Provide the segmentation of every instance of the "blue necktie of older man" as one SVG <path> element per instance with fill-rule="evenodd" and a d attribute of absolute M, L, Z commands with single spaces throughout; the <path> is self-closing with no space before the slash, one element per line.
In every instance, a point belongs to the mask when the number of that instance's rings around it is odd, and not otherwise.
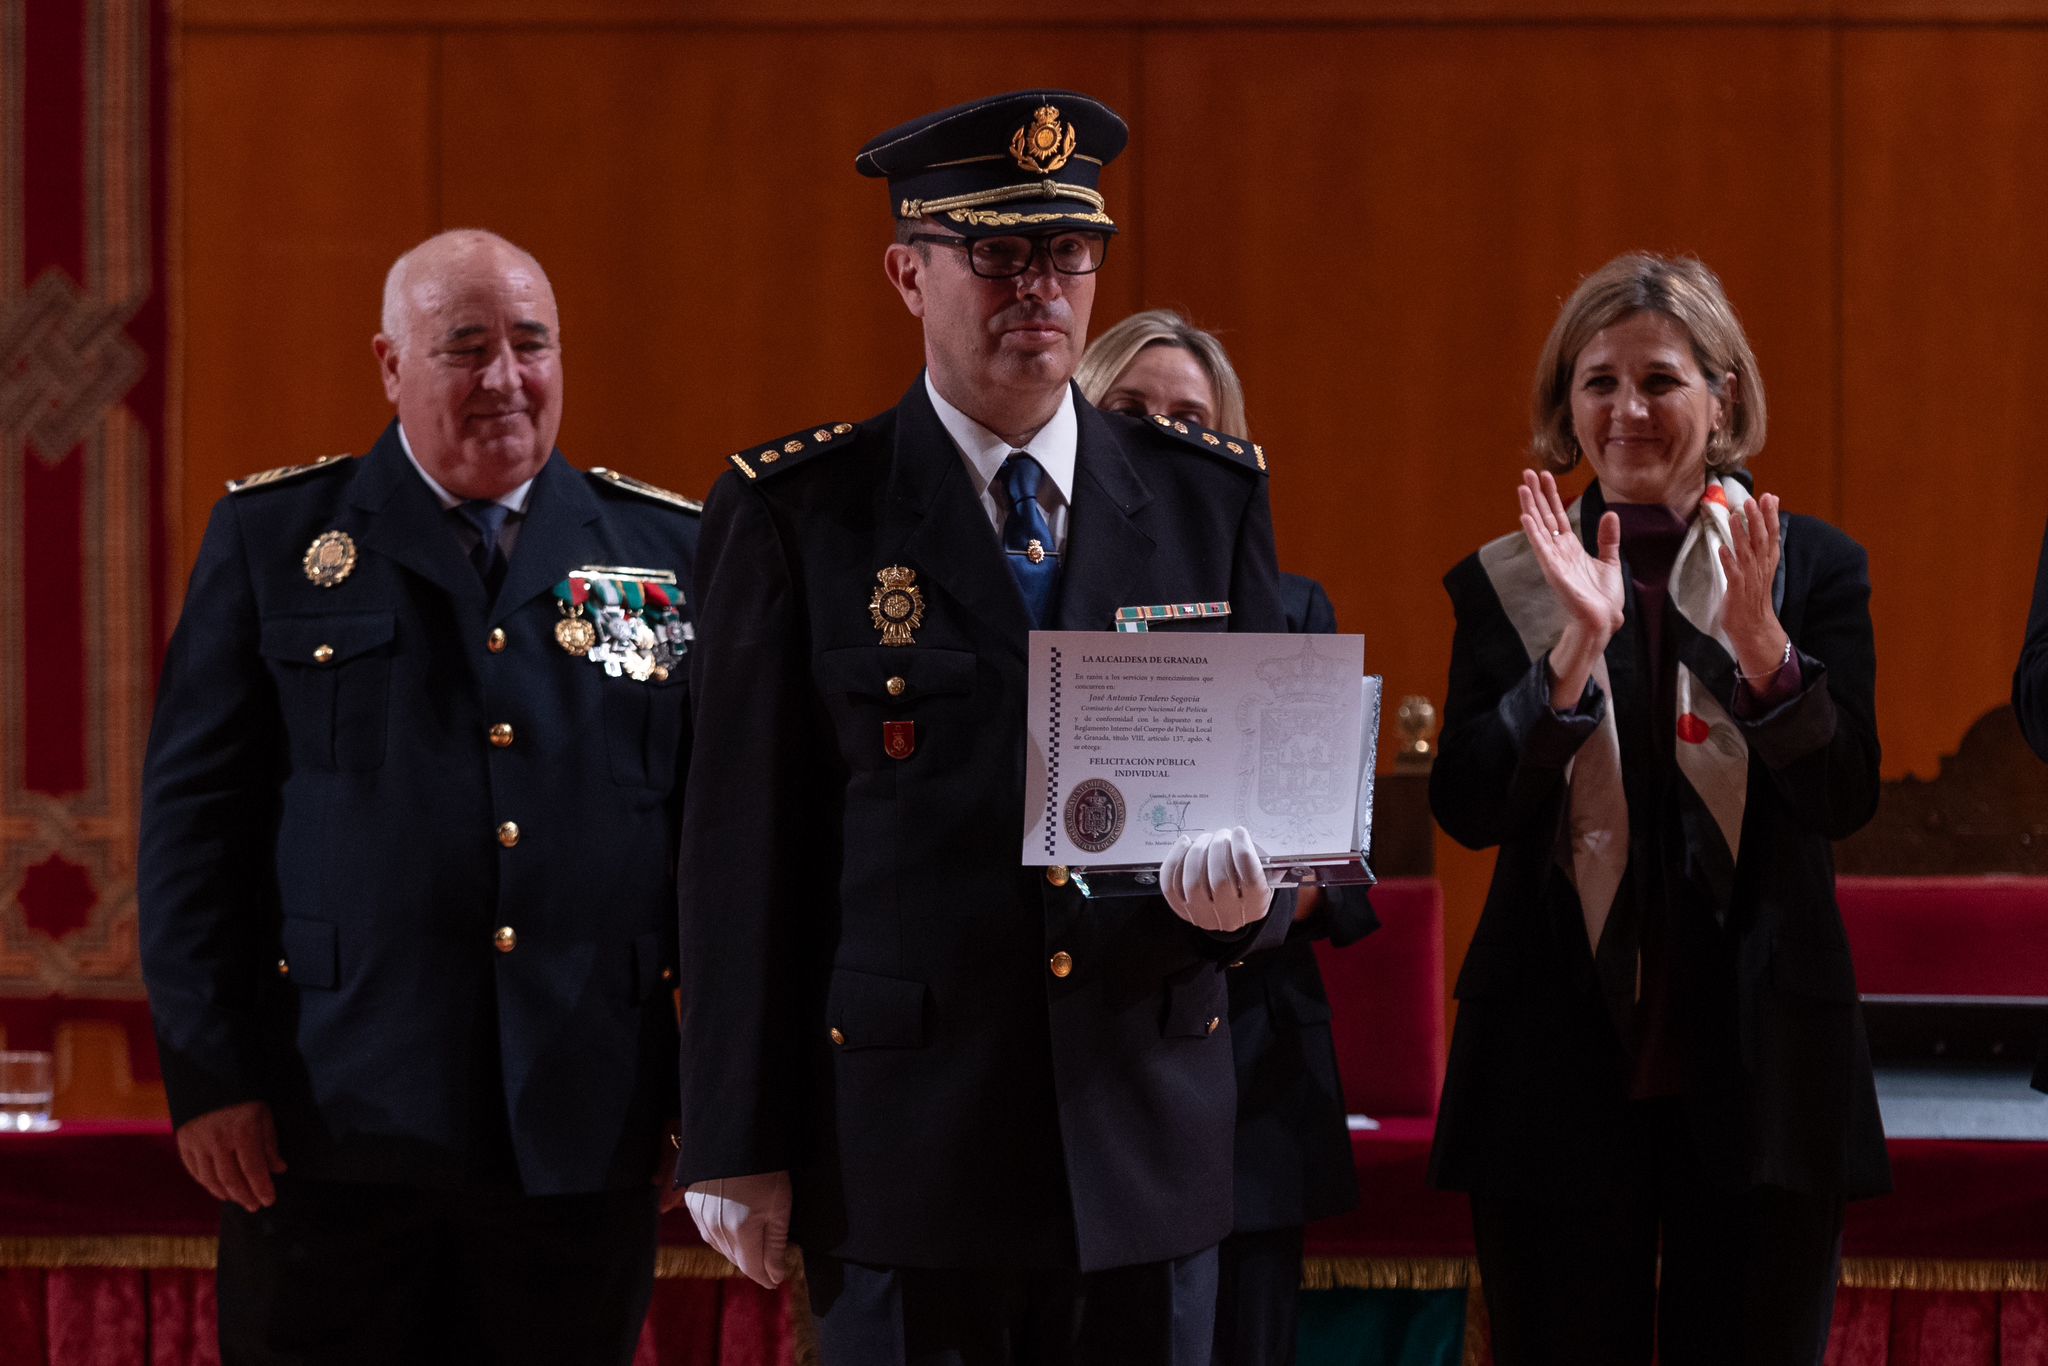
<path fill-rule="evenodd" d="M 1044 472 L 1042 467 L 1028 452 L 1012 451 L 1000 471 L 1010 504 L 1003 537 L 1007 561 L 1022 593 L 1034 628 L 1044 627 L 1050 615 L 1058 581 L 1059 565 L 1047 516 L 1037 497 Z"/>
<path fill-rule="evenodd" d="M 494 600 L 505 576 L 507 558 L 500 548 L 499 537 L 510 514 L 510 509 L 498 502 L 487 500 L 468 500 L 455 509 L 477 532 L 480 539 L 470 552 L 470 559 L 484 585 L 487 600 Z"/>

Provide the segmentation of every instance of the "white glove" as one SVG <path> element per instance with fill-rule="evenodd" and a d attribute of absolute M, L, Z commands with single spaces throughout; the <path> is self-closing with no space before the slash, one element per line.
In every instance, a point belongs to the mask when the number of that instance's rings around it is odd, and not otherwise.
<path fill-rule="evenodd" d="M 1265 917 L 1273 895 L 1249 832 L 1242 826 L 1189 837 L 1184 834 L 1167 854 L 1159 871 L 1160 888 L 1176 914 L 1202 930 L 1231 933 Z"/>
<path fill-rule="evenodd" d="M 684 1203 L 705 1242 L 735 1265 L 742 1273 L 766 1288 L 774 1288 L 784 1280 L 792 1197 L 789 1172 L 779 1172 L 706 1180 L 688 1186 Z"/>

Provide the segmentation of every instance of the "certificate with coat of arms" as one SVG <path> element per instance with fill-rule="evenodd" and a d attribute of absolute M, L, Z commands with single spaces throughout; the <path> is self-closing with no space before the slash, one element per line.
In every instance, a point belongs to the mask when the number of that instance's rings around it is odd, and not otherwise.
<path fill-rule="evenodd" d="M 1268 866 L 1333 882 L 1370 880 L 1363 866 L 1371 820 L 1371 785 L 1379 719 L 1379 679 L 1363 676 L 1363 636 L 1253 633 L 1124 633 L 1033 631 L 1030 636 L 1025 811 L 1021 861 L 1028 865 L 1062 865 L 1091 874 L 1135 872 L 1140 891 L 1179 837 L 1239 825 L 1248 829 Z"/>

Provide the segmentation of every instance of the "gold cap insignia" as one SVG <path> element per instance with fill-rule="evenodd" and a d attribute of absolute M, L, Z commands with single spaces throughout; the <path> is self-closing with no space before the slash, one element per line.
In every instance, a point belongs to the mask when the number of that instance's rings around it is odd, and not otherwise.
<path fill-rule="evenodd" d="M 869 607 L 874 626 L 881 634 L 884 646 L 906 646 L 914 643 L 913 630 L 921 626 L 924 607 L 921 591 L 915 584 L 916 572 L 901 566 L 889 566 L 877 572 L 878 586 L 872 593 Z"/>
<path fill-rule="evenodd" d="M 339 530 L 330 530 L 322 533 L 311 542 L 302 561 L 304 573 L 311 582 L 323 588 L 333 588 L 345 580 L 353 570 L 357 556 L 355 544 L 348 534 Z"/>
<path fill-rule="evenodd" d="M 1065 165 L 1076 149 L 1076 129 L 1071 125 L 1062 126 L 1056 106 L 1046 105 L 1037 109 L 1030 124 L 1018 129 L 1011 140 L 1010 151 L 1020 169 L 1043 174 L 1058 170 Z"/>

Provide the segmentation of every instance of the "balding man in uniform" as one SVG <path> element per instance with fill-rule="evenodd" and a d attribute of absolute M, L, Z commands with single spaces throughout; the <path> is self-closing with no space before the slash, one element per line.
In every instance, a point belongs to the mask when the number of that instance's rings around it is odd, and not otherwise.
<path fill-rule="evenodd" d="M 139 888 L 143 958 L 179 1149 L 191 1174 L 223 1203 L 218 1286 L 225 1362 L 628 1362 L 651 1291 L 658 1174 L 675 1105 L 673 858 L 686 750 L 687 584 L 697 541 L 696 505 L 616 473 L 573 468 L 553 447 L 563 411 L 560 324 L 548 277 L 529 255 L 493 234 L 462 230 L 425 241 L 392 266 L 375 353 L 396 418 L 362 458 L 332 457 L 235 481 L 213 512 L 164 668 L 146 764 Z"/>
<path fill-rule="evenodd" d="M 880 135 L 858 154 L 860 172 L 887 180 L 899 231 L 883 257 L 888 278 L 923 331 L 926 367 L 896 407 L 862 424 L 829 420 L 734 454 L 709 503 L 698 580 L 705 647 L 692 656 L 698 738 L 682 853 L 684 1048 L 681 1179 L 705 1237 L 765 1285 L 781 1280 L 786 1240 L 801 1243 L 827 1366 L 1208 1362 L 1217 1245 L 1230 1228 L 1234 1091 L 1223 966 L 1287 929 L 1244 831 L 1208 833 L 1168 857 L 1168 895 L 1087 901 L 1065 867 L 1023 867 L 1026 641 L 1033 627 L 1109 631 L 1118 606 L 1228 600 L 1231 630 L 1282 630 L 1262 451 L 1225 433 L 1097 413 L 1071 385 L 1114 226 L 1097 181 L 1127 137 L 1118 115 L 1086 95 L 1034 90 L 947 110 Z"/>

